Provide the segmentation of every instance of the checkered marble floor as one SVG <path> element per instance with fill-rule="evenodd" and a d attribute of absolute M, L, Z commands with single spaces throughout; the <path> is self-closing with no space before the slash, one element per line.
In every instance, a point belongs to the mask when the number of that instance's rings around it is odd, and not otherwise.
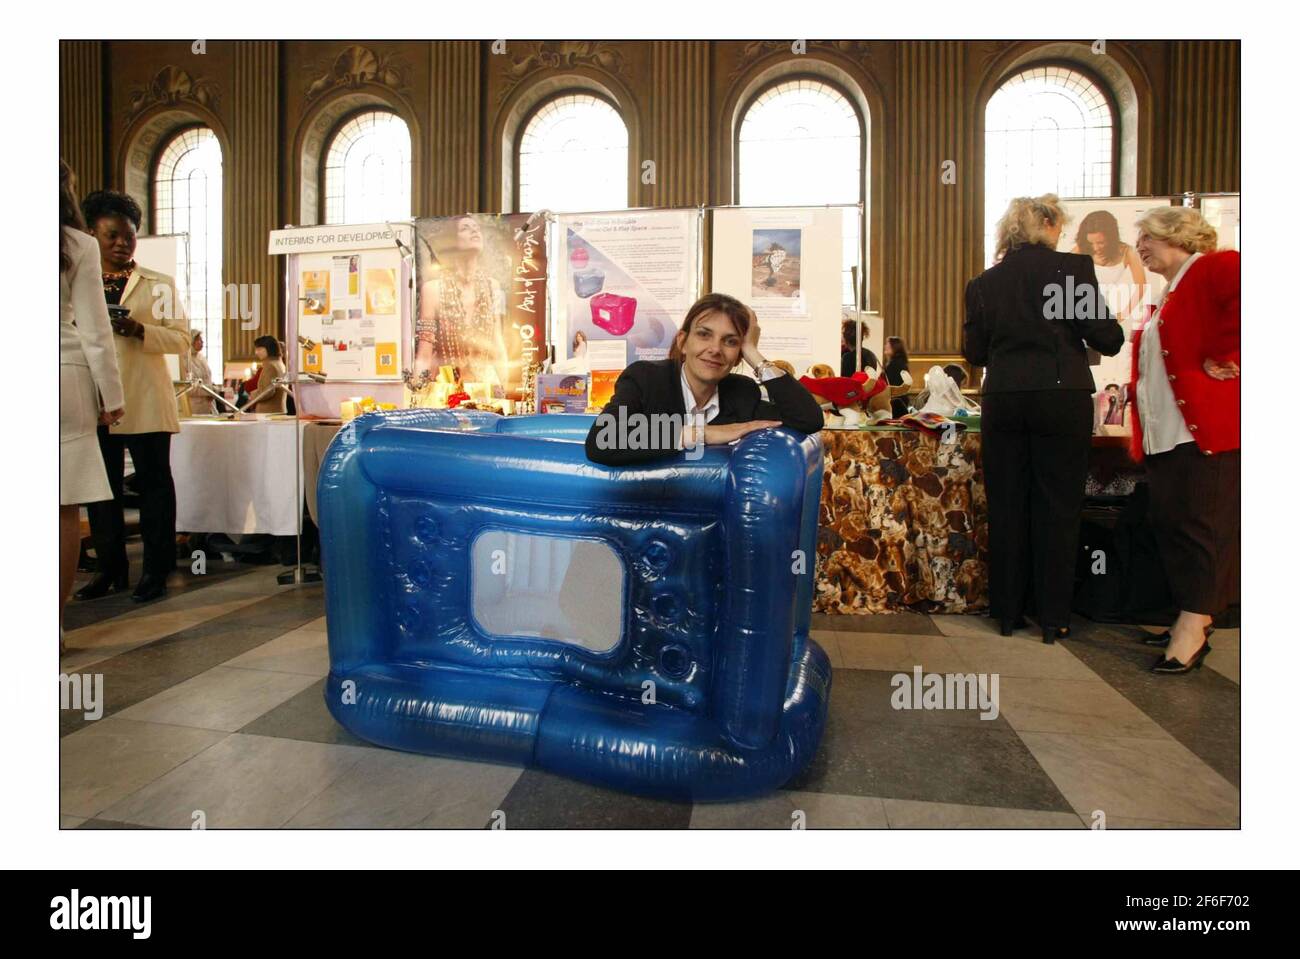
<path fill-rule="evenodd" d="M 69 648 L 60 670 L 104 675 L 104 713 L 93 722 L 70 710 L 61 711 L 61 823 L 68 828 L 189 828 L 200 812 L 207 828 L 483 828 L 503 818 L 506 828 L 973 828 L 1084 829 L 1103 818 L 1106 828 L 1237 828 L 1240 817 L 1239 633 L 1219 629 L 1205 669 L 1186 677 L 1153 676 L 1146 669 L 1156 654 L 1136 641 L 1148 627 L 1075 624 L 1075 638 L 1045 647 L 1031 629 L 1003 639 L 986 618 L 954 616 L 815 617 L 814 637 L 830 654 L 834 676 L 827 733 L 813 762 L 797 779 L 770 796 L 740 803 L 695 805 L 644 799 L 579 783 L 537 770 L 414 755 L 374 747 L 344 732 L 326 712 L 321 691 L 328 668 L 322 586 L 278 587 L 275 568 L 229 567 L 198 577 L 179 571 L 166 598 L 140 607 L 122 596 L 71 605 L 67 619 Z M 925 672 L 998 674 L 1000 714 L 990 721 L 971 710 L 898 710 L 891 708 L 892 678 L 919 665 Z"/>

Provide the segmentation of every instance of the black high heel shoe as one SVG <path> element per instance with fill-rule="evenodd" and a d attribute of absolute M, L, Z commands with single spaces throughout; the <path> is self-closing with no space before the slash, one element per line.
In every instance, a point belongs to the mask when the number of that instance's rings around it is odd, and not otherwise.
<path fill-rule="evenodd" d="M 89 600 L 100 598 L 111 592 L 124 592 L 128 587 L 128 577 L 126 573 L 116 575 L 105 573 L 99 573 L 85 586 L 74 594 L 75 598 L 80 601 Z"/>
<path fill-rule="evenodd" d="M 1144 645 L 1157 648 L 1166 648 L 1171 640 L 1172 636 L 1171 631 L 1167 630 L 1164 633 L 1156 635 L 1149 634 L 1139 640 Z M 1214 626 L 1206 628 L 1205 634 L 1207 639 L 1214 633 Z"/>
<path fill-rule="evenodd" d="M 1203 664 L 1206 657 L 1212 650 L 1207 638 L 1196 652 L 1191 656 L 1186 664 L 1174 659 L 1162 657 L 1153 664 L 1151 672 L 1159 674 L 1184 674 L 1200 668 Z"/>
<path fill-rule="evenodd" d="M 1000 628 L 1000 634 L 1004 637 L 1012 636 L 1015 629 L 1023 628 L 1028 624 L 1022 615 L 1012 620 L 1000 620 L 999 624 Z"/>
<path fill-rule="evenodd" d="M 1053 644 L 1056 640 L 1069 638 L 1070 634 L 1070 627 L 1045 627 L 1042 628 L 1042 641 L 1046 644 Z"/>

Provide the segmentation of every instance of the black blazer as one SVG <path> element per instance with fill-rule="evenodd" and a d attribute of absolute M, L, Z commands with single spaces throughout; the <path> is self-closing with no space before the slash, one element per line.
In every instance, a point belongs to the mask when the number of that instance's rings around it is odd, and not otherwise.
<path fill-rule="evenodd" d="M 621 407 L 627 414 L 673 414 L 672 448 L 635 450 L 623 449 L 600 449 L 596 441 L 602 423 L 598 416 L 586 439 L 586 454 L 591 461 L 613 466 L 647 462 L 677 455 L 681 428 L 686 412 L 681 385 L 680 363 L 666 359 L 658 361 L 637 361 L 628 366 L 617 380 L 614 395 L 601 413 L 620 416 Z M 779 420 L 784 425 L 804 434 L 815 433 L 825 425 L 822 410 L 809 392 L 788 373 L 764 382 L 771 402 L 762 400 L 758 383 L 748 377 L 733 373 L 723 379 L 718 388 L 719 413 L 708 425 L 726 425 L 759 420 Z"/>
<path fill-rule="evenodd" d="M 851 350 L 842 353 L 841 364 L 841 377 L 850 377 L 855 371 L 853 351 Z M 862 370 L 881 367 L 879 361 L 873 352 L 864 346 L 861 350 Z"/>
<path fill-rule="evenodd" d="M 1111 315 L 1099 288 L 1091 256 L 1057 252 L 1043 245 L 1026 245 L 1006 253 L 1001 262 L 967 283 L 963 354 L 971 364 L 988 368 L 982 393 L 1040 390 L 1096 390 L 1084 345 L 1107 355 L 1117 355 L 1124 343 L 1124 329 Z"/>

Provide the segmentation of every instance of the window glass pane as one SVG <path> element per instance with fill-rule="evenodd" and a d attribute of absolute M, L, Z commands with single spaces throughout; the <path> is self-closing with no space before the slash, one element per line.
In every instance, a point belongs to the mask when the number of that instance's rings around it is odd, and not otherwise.
<path fill-rule="evenodd" d="M 223 368 L 222 320 L 224 307 L 222 281 L 222 200 L 223 180 L 221 148 L 215 134 L 207 127 L 196 127 L 182 131 L 169 140 L 160 155 L 154 173 L 153 196 L 154 230 L 159 235 L 184 233 L 188 235 L 188 262 L 182 246 L 174 278 L 192 328 L 203 330 L 204 353 L 215 379 L 220 380 Z"/>
<path fill-rule="evenodd" d="M 489 529 L 475 540 L 472 550 L 472 606 L 474 619 L 490 635 L 542 639 L 575 645 L 593 652 L 606 652 L 618 645 L 622 633 L 624 567 L 617 553 L 606 543 L 584 539 L 571 539 Z"/>
<path fill-rule="evenodd" d="M 803 77 L 778 84 L 765 91 L 747 108 L 739 129 L 737 156 L 738 203 L 748 206 L 855 204 L 864 200 L 862 167 L 862 127 L 857 113 L 847 98 L 830 84 Z M 844 304 L 854 303 L 850 268 L 858 264 L 862 222 L 856 212 L 844 218 Z"/>
<path fill-rule="evenodd" d="M 325 213 L 325 224 L 352 224 L 407 220 L 411 218 L 411 141 L 406 122 L 389 111 L 370 111 L 353 117 L 341 126 L 331 139 L 327 150 L 324 177 Z"/>
<path fill-rule="evenodd" d="M 547 102 L 529 121 L 519 141 L 519 211 L 527 212 L 545 209 L 561 212 L 618 210 L 628 207 L 628 143 L 626 126 L 618 112 L 604 100 L 588 94 L 567 94 Z"/>
<path fill-rule="evenodd" d="M 1054 193 L 1062 197 L 1110 196 L 1112 192 L 1113 176 L 1112 147 L 1114 120 L 1104 92 L 1086 76 L 1063 66 L 1033 67 L 1011 77 L 1000 86 L 986 107 L 985 160 L 985 260 L 990 264 L 994 249 L 996 224 L 1014 197 Z"/>

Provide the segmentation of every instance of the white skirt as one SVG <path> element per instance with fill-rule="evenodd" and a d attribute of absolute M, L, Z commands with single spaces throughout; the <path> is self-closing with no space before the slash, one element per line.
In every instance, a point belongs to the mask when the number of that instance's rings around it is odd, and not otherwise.
<path fill-rule="evenodd" d="M 113 499 L 98 441 L 97 432 L 99 407 L 97 391 L 89 367 L 60 363 L 60 505 L 73 505 Z"/>

